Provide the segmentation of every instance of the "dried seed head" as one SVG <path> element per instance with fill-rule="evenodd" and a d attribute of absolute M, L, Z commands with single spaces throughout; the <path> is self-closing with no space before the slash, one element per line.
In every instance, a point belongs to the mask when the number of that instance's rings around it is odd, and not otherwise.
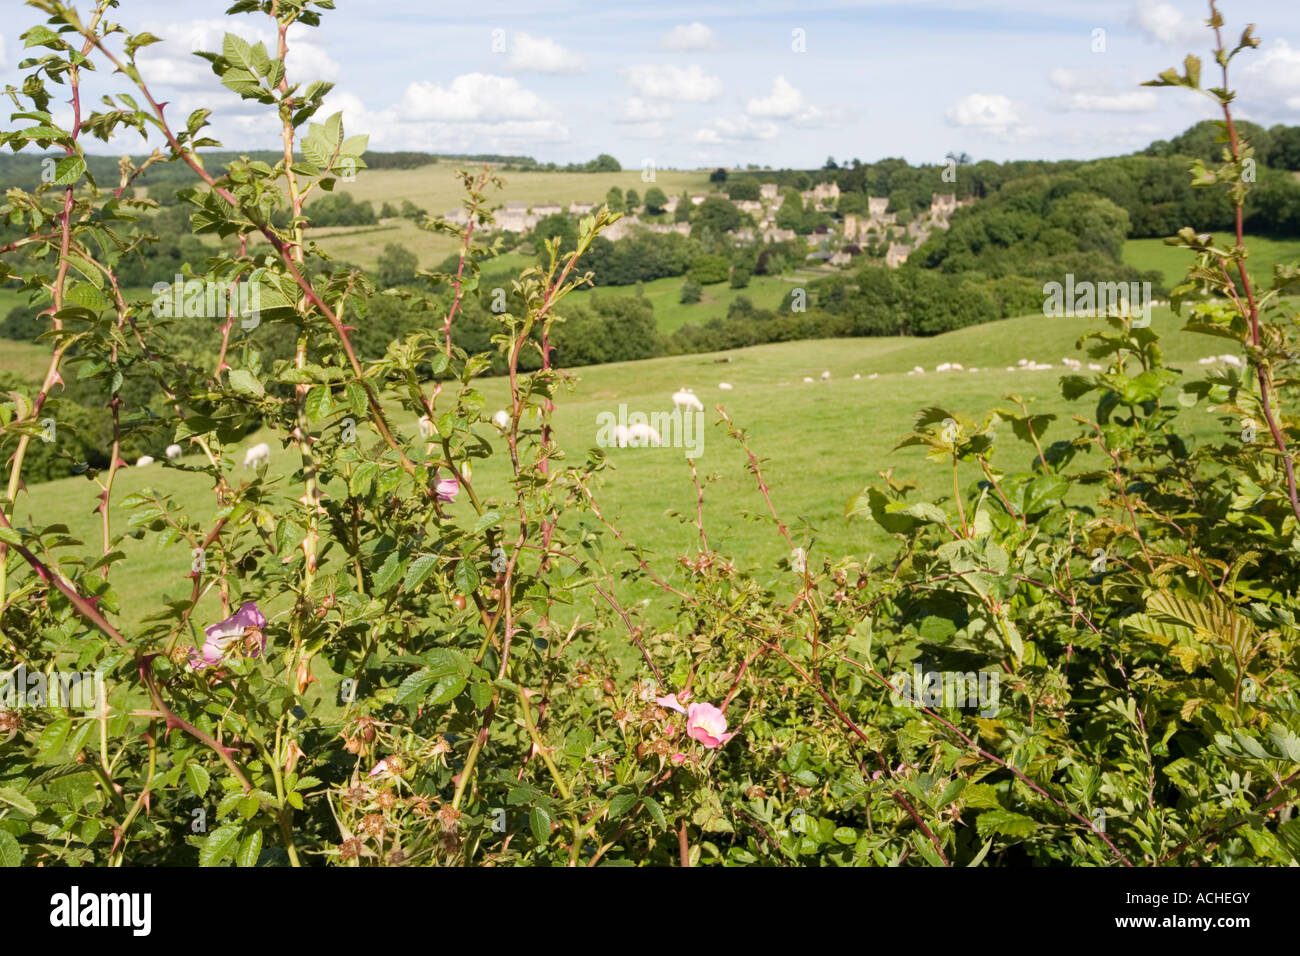
<path fill-rule="evenodd" d="M 377 803 L 381 810 L 388 811 L 392 809 L 397 804 L 397 798 L 390 791 L 385 791 L 377 798 Z"/>
<path fill-rule="evenodd" d="M 0 711 L 0 733 L 12 733 L 22 728 L 23 724 L 21 714 L 17 711 L 6 711 Z"/>
<path fill-rule="evenodd" d="M 438 821 L 446 832 L 454 832 L 458 827 L 459 821 L 462 815 L 458 809 L 449 804 L 445 804 L 438 809 L 436 814 Z"/>
<path fill-rule="evenodd" d="M 401 866 L 405 860 L 405 855 L 401 849 L 393 849 L 390 853 L 388 859 L 389 865 L 394 866 Z"/>
<path fill-rule="evenodd" d="M 340 845 L 340 856 L 342 860 L 347 861 L 354 860 L 359 857 L 361 849 L 361 844 L 359 840 L 355 838 L 349 838 Z"/>
<path fill-rule="evenodd" d="M 369 836 L 376 837 L 380 836 L 384 832 L 385 826 L 385 822 L 382 814 L 368 814 L 360 820 L 359 828 L 360 832 Z"/>

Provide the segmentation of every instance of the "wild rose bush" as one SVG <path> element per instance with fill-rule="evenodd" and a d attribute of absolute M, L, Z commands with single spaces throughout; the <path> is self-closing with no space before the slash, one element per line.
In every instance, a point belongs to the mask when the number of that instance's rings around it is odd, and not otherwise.
<path fill-rule="evenodd" d="M 45 299 L 51 361 L 39 392 L 13 392 L 0 411 L 9 482 L 0 515 L 0 659 L 6 670 L 100 672 L 106 677 L 94 710 L 40 705 L 0 711 L 0 863 L 271 865 L 921 864 L 1286 864 L 1300 858 L 1300 826 L 1291 816 L 1300 761 L 1296 684 L 1299 501 L 1290 450 L 1300 433 L 1285 411 L 1293 316 L 1280 298 L 1299 278 L 1281 269 L 1267 292 L 1247 280 L 1241 234 L 1228 246 L 1186 229 L 1177 240 L 1196 260 L 1176 298 L 1196 330 L 1238 342 L 1247 362 L 1196 379 L 1164 363 L 1157 333 L 1119 317 L 1081 343 L 1105 371 L 1061 382 L 1079 414 L 1059 423 L 1017 398 L 982 417 L 925 408 L 901 445 L 923 447 L 953 494 L 926 502 L 888 472 L 848 505 L 849 519 L 877 523 L 899 543 L 890 559 L 818 555 L 784 523 L 755 442 L 723 410 L 718 414 L 790 560 L 754 571 L 709 545 L 706 515 L 715 504 L 692 462 L 699 543 L 672 563 L 642 551 L 601 509 L 602 454 L 557 448 L 549 424 L 566 377 L 549 362 L 566 293 L 583 282 L 582 253 L 612 216 L 586 218 L 577 247 L 519 275 L 493 341 L 508 369 L 510 408 L 492 417 L 477 383 L 491 359 L 454 348 L 450 332 L 492 250 L 477 240 L 495 182 L 488 172 L 464 176 L 470 220 L 455 273 L 434 274 L 410 307 L 442 310 L 445 320 L 362 364 L 351 340 L 377 290 L 362 272 L 338 269 L 311 242 L 304 201 L 364 164 L 365 137 L 318 113 L 329 84 L 298 84 L 284 70 L 290 25 L 317 26 L 330 0 L 240 0 L 229 12 L 270 17 L 275 49 L 230 34 L 207 58 L 227 89 L 279 117 L 284 160 L 204 167 L 205 109 L 178 124 L 152 95 L 135 53 L 160 39 L 113 24 L 111 1 L 84 12 L 36 0 L 47 21 L 22 35 L 30 52 L 4 144 L 61 153 L 52 181 L 6 195 L 2 277 Z M 98 383 L 120 429 L 147 429 L 202 454 L 173 464 L 211 479 L 211 500 L 182 501 L 150 491 L 116 499 L 117 442 L 108 471 L 85 470 L 88 505 L 98 501 L 102 539 L 77 542 L 60 523 L 20 522 L 23 464 L 70 371 Z M 153 163 L 187 164 L 193 232 L 221 240 L 191 276 L 224 287 L 256 283 L 258 320 L 230 308 L 209 366 L 181 360 L 164 321 L 122 293 L 114 267 L 148 235 L 151 200 L 135 198 L 133 183 Z M 126 628 L 115 588 L 128 535 L 195 556 L 190 594 Z M 1218 43 L 1222 88 L 1203 90 L 1195 57 L 1157 82 L 1205 92 L 1224 107 L 1225 162 L 1194 176 L 1241 208 L 1252 152 L 1231 123 L 1226 65 L 1257 42 L 1249 31 L 1231 52 Z M 84 145 L 135 129 L 168 143 L 111 185 L 88 179 Z M 276 432 L 299 466 L 287 481 L 237 467 L 235 448 L 258 425 Z M 928 692 L 928 673 L 962 673 L 997 691 L 969 710 Z M 625 594 L 636 580 L 655 584 L 674 625 L 657 628 Z M 146 416 L 120 402 L 124 384 L 145 379 L 166 399 L 167 414 Z M 495 453 L 509 458 L 509 480 L 497 494 L 475 484 L 475 464 Z M 266 361 L 250 324 L 294 336 L 294 360 Z M 1206 402 L 1220 411 L 1223 439 L 1195 445 L 1185 435 Z M 123 86 L 97 107 L 81 97 L 88 70 Z M 57 126 L 50 103 L 71 98 L 73 125 Z M 109 501 L 133 516 L 120 528 Z"/>

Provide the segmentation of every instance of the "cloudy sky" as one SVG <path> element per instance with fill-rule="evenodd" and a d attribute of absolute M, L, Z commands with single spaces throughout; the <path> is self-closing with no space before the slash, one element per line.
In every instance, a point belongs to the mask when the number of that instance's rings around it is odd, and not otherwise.
<path fill-rule="evenodd" d="M 339 0 L 320 28 L 291 33 L 290 77 L 333 81 L 330 110 L 342 109 L 348 133 L 370 133 L 372 149 L 511 153 L 564 163 L 611 152 L 626 166 L 692 167 L 748 163 L 815 168 L 827 158 L 873 160 L 890 156 L 937 163 L 951 149 L 988 159 L 1091 157 L 1130 151 L 1214 114 L 1211 104 L 1183 91 L 1145 89 L 1136 85 L 1193 51 L 1206 54 L 1205 0 L 750 0 L 727 2 L 555 0 L 546 5 L 520 0 Z M 264 17 L 221 18 L 227 3 L 205 0 L 123 0 L 115 20 L 166 38 L 142 54 L 143 73 L 179 123 L 195 107 L 213 108 L 215 135 L 231 148 L 276 148 L 279 140 L 264 108 L 245 104 L 223 89 L 194 49 L 217 50 L 225 30 L 270 41 Z M 1253 20 L 1264 45 L 1239 59 L 1234 84 L 1241 92 L 1240 115 L 1259 122 L 1300 124 L 1300 5 L 1293 0 L 1223 0 L 1231 38 Z M 22 55 L 19 24 L 36 20 L 17 0 L 0 0 L 0 82 L 16 82 Z M 123 140 L 115 151 L 140 148 Z"/>

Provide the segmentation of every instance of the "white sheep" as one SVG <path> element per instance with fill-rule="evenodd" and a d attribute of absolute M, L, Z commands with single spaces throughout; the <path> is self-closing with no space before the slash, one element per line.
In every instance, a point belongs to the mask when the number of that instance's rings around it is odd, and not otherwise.
<path fill-rule="evenodd" d="M 729 383 L 725 382 L 721 382 L 717 385 L 719 389 L 728 391 L 733 389 L 733 386 Z"/>
<path fill-rule="evenodd" d="M 831 373 L 827 370 L 822 372 L 820 377 L 822 381 L 829 381 L 831 378 Z"/>
<path fill-rule="evenodd" d="M 153 464 L 155 460 L 153 457 L 145 455 L 138 458 L 135 467 L 142 468 Z"/>
<path fill-rule="evenodd" d="M 1031 364 L 1029 360 L 1024 358 L 1018 359 L 1017 365 L 1021 367 L 1027 366 Z"/>
<path fill-rule="evenodd" d="M 180 445 L 176 444 L 171 444 L 166 449 L 166 457 L 170 460 L 179 459 L 182 455 L 182 449 Z"/>
<path fill-rule="evenodd" d="M 861 374 L 859 373 L 854 373 L 852 377 L 854 381 L 855 380 L 860 380 L 861 378 Z"/>
<path fill-rule="evenodd" d="M 917 374 L 925 374 L 925 369 L 919 365 L 913 367 L 913 372 Z"/>
<path fill-rule="evenodd" d="M 635 423 L 627 427 L 626 432 L 629 443 L 635 447 L 659 446 L 662 440 L 657 430 L 646 423 Z"/>
<path fill-rule="evenodd" d="M 270 450 L 268 443 L 258 443 L 247 450 L 244 460 L 244 468 L 247 469 L 264 467 L 269 464 Z"/>
<path fill-rule="evenodd" d="M 940 373 L 949 371 L 952 367 L 951 363 L 946 362 L 940 364 L 936 366 L 935 371 Z"/>
<path fill-rule="evenodd" d="M 1088 366 L 1089 370 L 1094 371 L 1103 371 L 1103 366 L 1097 363 L 1089 363 Z"/>
<path fill-rule="evenodd" d="M 672 394 L 672 400 L 675 408 L 680 409 L 684 407 L 691 407 L 699 411 L 703 411 L 704 407 L 701 401 L 694 393 L 692 389 L 684 388 Z"/>
<path fill-rule="evenodd" d="M 1227 354 L 1219 355 L 1219 359 L 1225 364 L 1238 368 L 1244 367 L 1244 362 L 1238 356 Z"/>
<path fill-rule="evenodd" d="M 807 384 L 811 384 L 814 380 L 810 377 L 806 376 L 803 378 L 803 382 Z"/>
<path fill-rule="evenodd" d="M 951 364 L 951 369 L 955 371 L 963 371 L 964 369 L 963 365 L 955 362 Z"/>
<path fill-rule="evenodd" d="M 878 378 L 879 373 L 871 373 L 868 377 L 869 380 L 873 380 L 877 378 Z"/>

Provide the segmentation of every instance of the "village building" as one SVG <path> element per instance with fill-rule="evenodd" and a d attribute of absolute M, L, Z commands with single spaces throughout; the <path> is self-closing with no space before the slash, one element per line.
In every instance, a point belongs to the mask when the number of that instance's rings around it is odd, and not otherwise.
<path fill-rule="evenodd" d="M 686 222 L 666 224 L 653 223 L 644 226 L 649 232 L 661 234 L 676 233 L 686 236 L 690 235 L 690 224 Z"/>
<path fill-rule="evenodd" d="M 776 243 L 794 241 L 797 237 L 796 231 L 790 229 L 779 229 L 775 228 L 764 231 L 763 236 L 764 242 L 771 243 Z"/>
<path fill-rule="evenodd" d="M 779 198 L 779 186 L 775 183 L 762 183 L 760 186 L 760 200 L 773 200 Z"/>
<path fill-rule="evenodd" d="M 563 208 L 559 203 L 551 202 L 546 202 L 533 205 L 532 212 L 539 217 L 544 217 L 563 213 Z"/>
<path fill-rule="evenodd" d="M 590 215 L 596 207 L 594 203 L 584 203 L 573 201 L 569 207 L 569 214 L 575 216 Z"/>
<path fill-rule="evenodd" d="M 891 243 L 886 255 L 886 265 L 890 268 L 896 268 L 907 262 L 909 254 L 913 250 L 909 247 L 898 243 Z"/>

